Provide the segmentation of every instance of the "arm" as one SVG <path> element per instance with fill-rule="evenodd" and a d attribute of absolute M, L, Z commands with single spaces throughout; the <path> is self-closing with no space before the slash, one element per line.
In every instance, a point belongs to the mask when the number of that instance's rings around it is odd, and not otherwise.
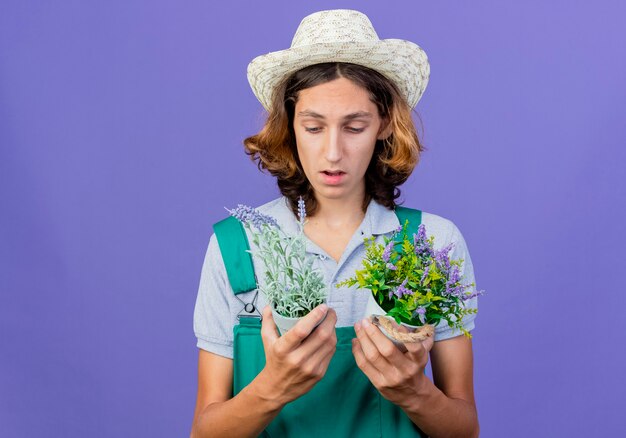
<path fill-rule="evenodd" d="M 471 340 L 462 335 L 450 339 L 434 343 L 430 353 L 432 370 L 434 383 L 424 376 L 416 392 L 416 396 L 408 401 L 403 409 L 412 421 L 431 437 L 478 437 L 479 427 L 473 389 L 473 359 Z"/>
<path fill-rule="evenodd" d="M 232 399 L 232 384 L 233 360 L 200 349 L 198 365 L 198 392 L 191 437 L 214 436 L 214 437 L 253 436 L 259 435 L 262 431 L 280 411 L 281 407 L 270 396 L 266 388 L 256 380 L 252 382 L 240 393 Z"/>
<path fill-rule="evenodd" d="M 477 437 L 479 429 L 473 393 L 473 366 L 471 341 L 463 336 L 459 336 L 433 344 L 432 338 L 422 343 L 406 344 L 407 351 L 403 353 L 376 327 L 365 322 L 356 325 L 357 337 L 353 342 L 353 351 L 357 364 L 383 396 L 403 409 L 409 417 L 420 429 L 433 438 L 442 437 Z M 424 369 L 427 363 L 429 350 L 431 352 L 434 383 L 425 376 Z"/>
<path fill-rule="evenodd" d="M 259 435 L 278 414 L 284 405 L 306 393 L 322 378 L 335 351 L 336 341 L 335 329 L 336 313 L 322 304 L 315 309 L 301 320 L 287 333 L 279 337 L 268 306 L 264 309 L 261 333 L 266 356 L 266 365 L 256 378 L 237 395 L 232 397 L 233 360 L 210 353 L 201 351 L 199 356 L 198 393 L 191 435 L 193 437 L 243 437 Z M 316 323 L 327 315 L 326 319 L 314 330 Z"/>

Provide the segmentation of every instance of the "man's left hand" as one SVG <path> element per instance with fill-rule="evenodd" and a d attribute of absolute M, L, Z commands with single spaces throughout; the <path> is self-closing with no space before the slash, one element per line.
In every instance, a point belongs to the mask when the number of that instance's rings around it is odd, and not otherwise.
<path fill-rule="evenodd" d="M 401 351 L 392 341 L 367 319 L 355 323 L 356 338 L 352 340 L 352 349 L 357 365 L 366 375 L 372 383 L 386 399 L 401 407 L 407 407 L 416 397 L 427 378 L 423 372 L 428 361 L 428 356 L 434 341 L 433 336 L 422 342 L 402 344 L 407 348 L 405 352 Z M 400 330 L 406 331 L 405 327 L 396 327 Z"/>

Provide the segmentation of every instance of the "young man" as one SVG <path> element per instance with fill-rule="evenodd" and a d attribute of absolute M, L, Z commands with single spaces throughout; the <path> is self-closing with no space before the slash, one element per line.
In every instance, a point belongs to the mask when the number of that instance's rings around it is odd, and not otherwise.
<path fill-rule="evenodd" d="M 407 345 L 404 353 L 363 317 L 367 295 L 331 287 L 327 304 L 318 307 L 284 335 L 279 337 L 264 297 L 255 290 L 235 295 L 231 286 L 216 235 L 212 235 L 205 260 L 193 322 L 200 349 L 198 395 L 191 436 L 395 436 L 478 436 L 478 423 L 473 392 L 472 342 L 444 324 L 436 327 L 434 341 Z M 393 209 L 401 186 L 415 168 L 422 150 L 410 114 L 426 87 L 429 71 L 426 55 L 416 44 L 400 40 L 379 40 L 368 18 L 355 10 L 320 11 L 303 19 L 289 49 L 255 58 L 247 72 L 253 90 L 270 115 L 262 132 L 245 140 L 246 151 L 276 178 L 283 196 L 258 208 L 260 212 L 274 217 L 285 233 L 296 233 L 297 198 L 302 195 L 307 205 L 307 248 L 330 286 L 354 274 L 364 255 L 363 237 L 374 236 L 380 240 L 400 225 Z M 466 282 L 474 282 L 472 263 L 463 237 L 452 221 L 423 211 L 422 222 L 439 247 L 454 243 L 453 258 L 464 258 L 462 273 Z M 251 315 L 263 308 L 262 322 L 242 337 L 236 328 L 243 310 Z M 430 354 L 434 383 L 423 373 Z M 474 328 L 473 315 L 464 321 L 466 330 Z M 255 259 L 255 271 L 263 272 Z"/>

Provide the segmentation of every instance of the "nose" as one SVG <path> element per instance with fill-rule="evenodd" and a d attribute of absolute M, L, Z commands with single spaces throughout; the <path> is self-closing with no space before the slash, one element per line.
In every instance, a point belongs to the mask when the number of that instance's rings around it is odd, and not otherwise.
<path fill-rule="evenodd" d="M 332 129 L 328 131 L 327 144 L 325 152 L 325 157 L 328 162 L 337 162 L 341 160 L 342 156 L 342 145 L 339 133 L 337 130 L 332 130 Z"/>

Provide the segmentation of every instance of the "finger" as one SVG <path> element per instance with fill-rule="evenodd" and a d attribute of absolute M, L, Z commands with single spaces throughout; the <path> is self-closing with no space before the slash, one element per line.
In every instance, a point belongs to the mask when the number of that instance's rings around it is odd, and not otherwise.
<path fill-rule="evenodd" d="M 318 380 L 323 378 L 335 353 L 335 349 L 334 348 L 327 351 L 318 350 L 314 356 L 301 363 L 300 369 L 307 381 L 312 378 Z"/>
<path fill-rule="evenodd" d="M 293 349 L 300 345 L 311 333 L 316 326 L 318 322 L 324 319 L 328 311 L 328 306 L 325 304 L 321 304 L 315 308 L 308 314 L 302 318 L 286 333 L 281 338 L 281 342 L 283 342 L 287 345 L 288 349 Z"/>
<path fill-rule="evenodd" d="M 263 312 L 261 320 L 261 340 L 263 343 L 263 350 L 267 353 L 274 344 L 279 338 L 278 331 L 276 328 L 276 324 L 272 315 L 272 309 L 268 306 L 263 307 Z"/>
<path fill-rule="evenodd" d="M 406 351 L 402 343 L 396 343 L 383 332 L 380 327 L 373 325 L 369 319 L 365 321 L 369 323 L 365 328 L 366 333 L 367 333 L 372 341 L 387 360 L 391 363 L 396 364 L 404 359 L 403 353 Z"/>
<path fill-rule="evenodd" d="M 355 361 L 357 365 L 374 385 L 374 386 L 379 387 L 382 376 L 380 372 L 367 360 L 363 351 L 362 346 L 358 338 L 352 338 L 352 351 Z"/>
<path fill-rule="evenodd" d="M 423 347 L 421 342 L 412 342 L 400 343 L 399 341 L 399 347 L 406 357 L 410 357 L 414 361 L 416 356 L 421 356 L 422 354 Z M 415 331 L 415 330 L 398 323 L 395 320 L 391 319 L 389 321 L 392 326 L 393 327 L 400 332 L 406 333 L 410 333 Z M 406 354 L 408 352 L 411 354 Z"/>
<path fill-rule="evenodd" d="M 426 351 L 427 351 L 429 354 L 434 344 L 434 335 L 422 342 Z"/>
<path fill-rule="evenodd" d="M 329 308 L 325 316 L 322 321 L 315 329 L 327 327 L 331 328 L 334 330 L 336 324 L 337 318 L 337 314 L 335 310 L 331 308 Z"/>
<path fill-rule="evenodd" d="M 334 356 L 336 349 L 334 347 L 328 351 L 325 356 L 320 357 L 319 361 L 318 370 L 321 374 L 321 376 L 323 376 L 328 368 L 329 365 L 331 361 Z"/>
<path fill-rule="evenodd" d="M 371 370 L 366 365 L 362 368 L 364 372 L 368 368 L 368 376 L 373 384 L 379 389 L 400 384 L 423 372 L 423 368 L 418 360 L 404 355 L 392 342 L 392 346 L 396 351 L 393 353 L 393 357 L 387 361 L 389 365 L 386 369 L 381 369 L 379 365 L 370 362 Z M 368 361 L 367 353 L 361 343 L 362 354 L 365 360 Z M 353 355 L 354 353 L 357 361 L 358 349 L 355 354 L 354 342 L 353 344 Z M 384 334 L 385 340 L 389 340 Z M 365 330 L 361 328 L 361 333 Z M 356 341 L 360 341 L 359 337 Z"/>
<path fill-rule="evenodd" d="M 326 320 L 315 330 L 297 347 L 291 353 L 293 362 L 301 365 L 304 371 L 308 370 L 316 375 L 323 376 L 328 365 L 336 350 L 337 339 L 335 329 L 336 314 L 333 309 L 329 309 Z"/>
<path fill-rule="evenodd" d="M 402 355 L 399 351 L 387 337 L 381 333 L 379 329 L 371 324 L 366 318 L 355 325 L 355 330 L 359 341 L 366 359 L 379 371 L 384 374 L 391 371 L 392 366 L 390 360 L 398 356 L 394 355 Z"/>
<path fill-rule="evenodd" d="M 408 343 L 404 344 L 408 350 L 407 353 L 411 357 L 423 359 L 425 356 L 427 361 L 427 356 L 431 349 L 434 343 L 434 337 L 432 336 L 421 342 Z"/>
<path fill-rule="evenodd" d="M 427 355 L 427 351 L 422 342 L 412 342 L 402 343 L 398 342 L 395 346 L 397 351 L 393 351 L 393 356 L 388 358 L 388 361 L 394 365 L 399 370 L 401 375 L 406 376 L 414 375 L 422 371 L 428 360 Z M 390 318 L 389 321 L 393 327 L 402 332 L 412 332 L 409 328 L 401 324 L 397 324 L 394 320 Z M 379 329 L 378 331 L 380 335 L 388 339 Z M 399 351 L 400 355 L 397 354 Z"/>
<path fill-rule="evenodd" d="M 400 345 L 405 348 L 401 348 L 402 352 L 405 353 L 408 351 L 412 354 L 409 356 L 423 355 L 425 351 L 425 353 L 429 352 L 432 347 L 433 343 L 433 338 L 432 336 L 421 342 L 403 343 L 398 346 L 400 349 Z M 390 318 L 389 319 L 390 324 L 398 331 L 406 333 L 410 333 L 415 331 L 418 329 L 411 329 L 402 324 L 398 324 L 394 319 Z"/>
<path fill-rule="evenodd" d="M 388 317 L 389 321 L 394 328 L 401 332 L 406 333 L 410 332 L 410 330 L 405 326 L 401 324 L 398 324 L 393 318 L 389 318 Z"/>
<path fill-rule="evenodd" d="M 302 351 L 308 354 L 312 354 L 313 352 L 321 349 L 326 350 L 324 347 L 334 348 L 337 341 L 335 327 L 337 319 L 336 312 L 332 309 L 328 309 L 326 317 L 322 323 L 318 326 L 312 332 L 301 344 Z"/>

